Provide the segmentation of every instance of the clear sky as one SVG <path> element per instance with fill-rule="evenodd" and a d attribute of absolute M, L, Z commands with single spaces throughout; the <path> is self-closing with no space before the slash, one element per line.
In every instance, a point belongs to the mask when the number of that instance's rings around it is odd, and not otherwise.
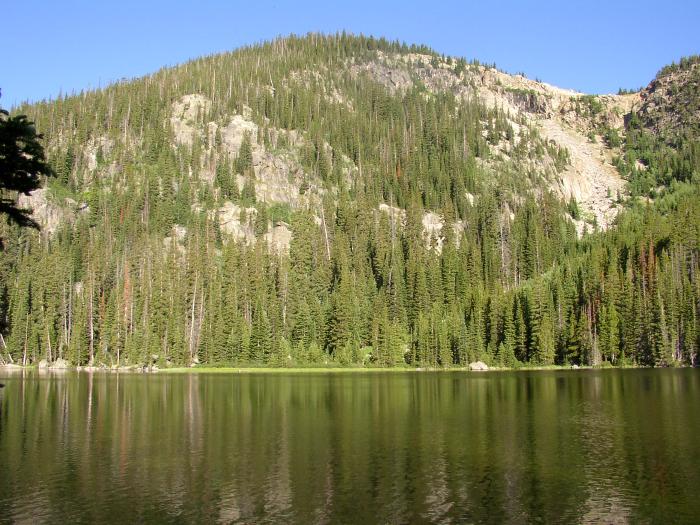
<path fill-rule="evenodd" d="M 127 0 L 7 0 L 0 5 L 2 25 L 0 56 L 0 85 L 3 95 L 0 105 L 6 108 L 25 100 L 36 100 L 104 85 L 118 79 L 138 76 L 193 58 L 292 33 L 349 31 L 427 45 L 442 53 L 492 63 L 509 72 L 520 72 L 559 86 L 592 93 L 616 92 L 619 87 L 637 88 L 648 83 L 662 66 L 683 56 L 700 53 L 700 0 L 657 0 L 561 0 L 421 1 L 251 0 L 241 1 Z"/>

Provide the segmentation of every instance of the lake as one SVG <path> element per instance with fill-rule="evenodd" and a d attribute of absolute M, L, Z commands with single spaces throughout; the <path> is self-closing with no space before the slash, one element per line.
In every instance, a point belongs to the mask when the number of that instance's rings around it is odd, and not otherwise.
<path fill-rule="evenodd" d="M 423 372 L 224 374 L 154 374 L 0 371 L 0 461 L 0 522 L 65 523 L 194 523 L 424 523 L 428 522 L 515 523 L 691 523 L 700 521 L 700 369 L 497 372 Z"/>

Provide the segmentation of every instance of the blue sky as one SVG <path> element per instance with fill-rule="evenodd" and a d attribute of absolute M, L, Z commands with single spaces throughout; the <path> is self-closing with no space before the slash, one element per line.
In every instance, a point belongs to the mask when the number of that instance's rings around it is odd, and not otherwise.
<path fill-rule="evenodd" d="M 663 65 L 687 55 L 700 53 L 700 2 L 692 0 L 585 1 L 573 0 L 546 1 L 508 0 L 474 1 L 309 1 L 257 0 L 237 1 L 63 0 L 6 0 L 0 8 L 2 22 L 0 81 L 3 108 L 25 100 L 36 100 L 105 85 L 111 81 L 143 75 L 167 65 L 292 33 L 350 31 L 429 45 L 439 52 L 492 63 L 509 72 L 520 72 L 556 85 L 592 93 L 616 92 L 619 87 L 636 88 L 647 84 Z"/>

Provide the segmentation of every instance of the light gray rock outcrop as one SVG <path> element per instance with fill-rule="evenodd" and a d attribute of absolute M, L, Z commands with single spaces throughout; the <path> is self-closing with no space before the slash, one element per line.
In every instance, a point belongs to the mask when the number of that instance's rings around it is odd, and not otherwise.
<path fill-rule="evenodd" d="M 485 363 L 481 361 L 476 361 L 478 362 L 473 362 L 469 364 L 469 370 L 472 371 L 487 371 L 489 368 Z"/>
<path fill-rule="evenodd" d="M 70 364 L 65 360 L 61 358 L 57 358 L 49 367 L 49 368 L 54 369 L 62 369 L 62 370 L 70 368 Z"/>

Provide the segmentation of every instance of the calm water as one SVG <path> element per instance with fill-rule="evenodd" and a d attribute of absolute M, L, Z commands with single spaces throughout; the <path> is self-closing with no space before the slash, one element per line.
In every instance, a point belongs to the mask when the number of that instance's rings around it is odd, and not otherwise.
<path fill-rule="evenodd" d="M 67 523 L 205 522 L 358 523 L 494 522 L 700 523 L 700 370 L 674 370 L 576 371 L 516 373 L 384 373 L 257 375 L 238 374 L 152 375 L 53 373 L 45 375 L 0 371 L 0 430 L 0 522 Z"/>

